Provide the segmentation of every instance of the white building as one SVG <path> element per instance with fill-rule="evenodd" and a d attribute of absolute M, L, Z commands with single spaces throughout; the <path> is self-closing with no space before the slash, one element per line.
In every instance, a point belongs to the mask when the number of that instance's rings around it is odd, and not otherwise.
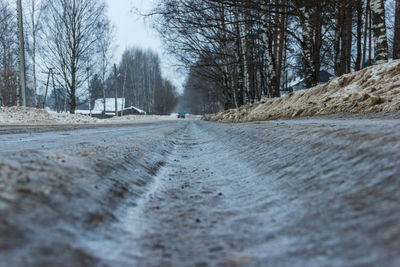
<path fill-rule="evenodd" d="M 117 110 L 118 116 L 127 115 L 134 115 L 132 114 L 140 115 L 144 115 L 147 113 L 146 112 L 138 108 L 132 106 L 130 107 L 126 107 L 125 104 L 125 98 L 117 98 Z M 94 104 L 94 108 L 91 110 L 76 110 L 76 114 L 79 114 L 90 115 L 90 114 L 95 117 L 103 117 L 104 106 L 104 99 L 102 98 L 100 99 L 96 99 Z M 106 98 L 105 101 L 106 102 L 105 109 L 105 115 L 104 117 L 110 117 L 115 116 L 115 98 Z"/>

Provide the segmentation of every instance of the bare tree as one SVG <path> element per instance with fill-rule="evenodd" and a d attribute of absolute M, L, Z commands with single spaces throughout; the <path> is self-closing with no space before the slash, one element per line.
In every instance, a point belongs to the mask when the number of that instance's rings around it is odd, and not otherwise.
<path fill-rule="evenodd" d="M 102 22 L 106 19 L 105 12 L 105 5 L 103 1 L 95 0 L 55 0 L 50 2 L 49 19 L 48 17 L 49 28 L 48 26 L 49 42 L 47 62 L 56 69 L 57 77 L 67 93 L 69 100 L 70 112 L 75 113 L 76 106 L 80 103 L 77 103 L 78 90 L 83 84 L 87 78 L 86 73 L 87 64 L 84 61 L 92 57 L 95 51 L 95 45 L 104 31 L 104 25 Z"/>
<path fill-rule="evenodd" d="M 385 17 L 382 0 L 262 0 L 249 1 L 245 0 L 158 0 L 161 1 L 152 14 L 157 16 L 156 24 L 171 53 L 176 54 L 186 68 L 197 67 L 200 62 L 209 79 L 213 79 L 213 84 L 218 85 L 222 95 L 222 101 L 227 109 L 258 100 L 262 97 L 274 97 L 279 96 L 289 77 L 299 76 L 307 88 L 316 85 L 324 75 L 325 82 L 329 75 L 325 72 L 334 70 L 336 75 L 341 75 L 361 68 L 372 55 L 372 44 L 367 40 L 372 40 L 371 29 L 374 28 L 375 57 L 382 57 L 386 27 L 384 23 Z M 209 75 L 205 68 L 211 69 L 214 73 Z"/>
<path fill-rule="evenodd" d="M 17 26 L 16 25 L 15 14 L 12 9 L 6 1 L 0 1 L 0 105 L 10 106 L 16 103 L 17 99 L 17 90 L 18 86 L 17 81 L 17 70 L 18 68 L 16 55 L 17 55 L 16 45 L 17 41 L 16 34 L 15 30 Z"/>
<path fill-rule="evenodd" d="M 378 64 L 382 63 L 387 62 L 388 58 L 388 46 L 387 39 L 386 26 L 385 11 L 384 0 L 371 0 L 371 7 L 370 5 L 371 10 L 373 25 L 374 38 L 375 58 L 375 63 Z"/>
<path fill-rule="evenodd" d="M 115 29 L 108 20 L 104 22 L 104 31 L 100 38 L 98 43 L 101 56 L 101 80 L 102 84 L 103 104 L 103 111 L 105 115 L 106 109 L 106 90 L 105 85 L 107 74 L 110 72 L 113 58 L 114 43 L 115 33 Z"/>
<path fill-rule="evenodd" d="M 294 4 L 299 17 L 300 22 L 302 30 L 302 38 L 301 45 L 303 49 L 302 53 L 303 61 L 305 68 L 305 80 L 307 87 L 311 87 L 316 85 L 318 81 L 316 70 L 314 63 L 313 52 L 313 29 L 311 19 L 312 19 L 311 15 L 311 5 L 315 1 L 296 0 Z"/>
<path fill-rule="evenodd" d="M 32 72 L 34 100 L 34 105 L 37 107 L 39 104 L 38 100 L 37 77 L 37 50 L 38 46 L 37 42 L 37 38 L 39 34 L 42 29 L 42 18 L 46 8 L 48 1 L 44 0 L 28 0 L 30 1 L 25 3 L 30 7 L 29 12 L 30 21 L 29 28 L 29 32 L 30 32 L 29 36 L 31 39 L 31 43 L 30 45 L 32 65 Z"/>

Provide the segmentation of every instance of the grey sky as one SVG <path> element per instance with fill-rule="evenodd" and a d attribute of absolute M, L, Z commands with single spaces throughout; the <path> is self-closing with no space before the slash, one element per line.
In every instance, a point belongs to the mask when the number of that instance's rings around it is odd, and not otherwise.
<path fill-rule="evenodd" d="M 151 27 L 148 21 L 146 23 L 142 17 L 131 11 L 133 8 L 137 8 L 143 13 L 150 10 L 155 5 L 156 0 L 105 0 L 108 4 L 108 11 L 110 19 L 116 27 L 116 42 L 118 46 L 116 52 L 116 60 L 119 61 L 121 55 L 125 49 L 134 46 L 140 47 L 144 49 L 151 49 L 157 52 L 161 59 L 163 76 L 172 81 L 177 87 L 179 92 L 182 92 L 182 87 L 185 77 L 175 70 L 174 64 L 172 63 L 173 59 L 163 53 L 161 40 L 158 37 L 156 32 Z"/>

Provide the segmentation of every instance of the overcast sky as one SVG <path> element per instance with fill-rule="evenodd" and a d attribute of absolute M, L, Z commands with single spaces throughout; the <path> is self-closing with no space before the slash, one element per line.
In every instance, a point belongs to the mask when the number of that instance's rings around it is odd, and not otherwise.
<path fill-rule="evenodd" d="M 186 77 L 176 70 L 171 58 L 163 53 L 161 40 L 158 37 L 156 32 L 151 27 L 150 22 L 145 22 L 143 18 L 132 11 L 135 7 L 143 13 L 152 9 L 157 0 L 105 0 L 108 4 L 108 11 L 110 19 L 116 28 L 116 42 L 118 46 L 116 52 L 116 59 L 118 63 L 121 55 L 125 49 L 133 46 L 137 46 L 146 49 L 151 49 L 158 53 L 161 59 L 163 76 L 172 81 L 177 87 L 180 94 L 183 90 L 182 85 Z"/>

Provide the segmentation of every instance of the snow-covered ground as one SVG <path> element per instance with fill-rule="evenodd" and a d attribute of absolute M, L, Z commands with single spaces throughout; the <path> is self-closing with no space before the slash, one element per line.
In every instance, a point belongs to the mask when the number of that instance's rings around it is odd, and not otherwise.
<path fill-rule="evenodd" d="M 221 121 L 231 121 L 235 122 L 244 121 L 257 121 L 284 118 L 291 118 L 305 116 L 325 115 L 339 113 L 355 113 L 359 114 L 385 112 L 386 113 L 400 112 L 400 60 L 396 60 L 389 63 L 374 66 L 333 79 L 327 83 L 313 88 L 291 93 L 282 97 L 273 99 L 263 99 L 260 103 L 245 105 L 236 109 L 226 111 L 213 115 L 214 114 L 204 116 L 204 120 Z"/>
<path fill-rule="evenodd" d="M 79 114 L 59 113 L 49 110 L 39 109 L 27 107 L 0 107 L 0 125 L 16 125 L 20 124 L 35 125 L 69 124 L 110 124 L 151 122 L 177 120 L 177 114 L 165 115 L 166 116 L 158 115 L 130 115 L 119 117 L 115 117 L 108 119 L 99 119 L 84 115 Z M 188 118 L 195 118 L 195 116 L 188 116 Z"/>

